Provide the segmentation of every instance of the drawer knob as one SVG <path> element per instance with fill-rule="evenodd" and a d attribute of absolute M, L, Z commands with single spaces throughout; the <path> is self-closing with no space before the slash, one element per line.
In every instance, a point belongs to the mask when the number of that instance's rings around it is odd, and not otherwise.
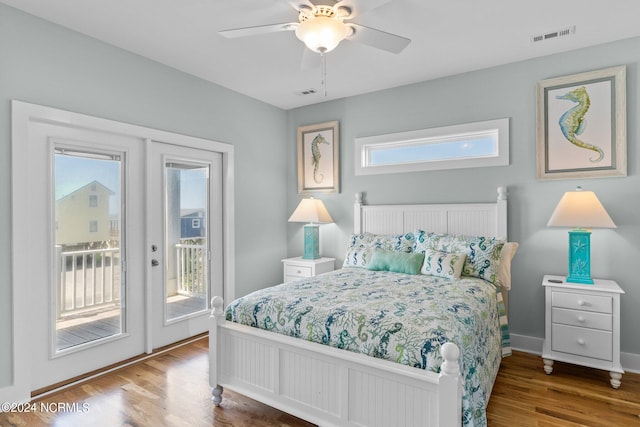
<path fill-rule="evenodd" d="M 586 322 L 585 321 L 585 320 L 584 316 L 578 316 L 578 319 L 577 320 L 582 323 Z"/>
<path fill-rule="evenodd" d="M 577 341 L 579 345 L 585 345 L 585 340 L 583 338 L 579 338 Z"/>
<path fill-rule="evenodd" d="M 577 302 L 579 306 L 584 306 L 586 304 L 584 300 L 578 300 L 578 302 Z"/>
<path fill-rule="evenodd" d="M 297 270 L 297 274 L 301 274 L 301 270 Z"/>

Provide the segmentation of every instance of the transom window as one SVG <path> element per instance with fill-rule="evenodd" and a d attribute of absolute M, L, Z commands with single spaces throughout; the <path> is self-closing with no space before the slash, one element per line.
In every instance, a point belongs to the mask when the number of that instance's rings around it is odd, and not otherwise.
<path fill-rule="evenodd" d="M 432 170 L 509 165 L 509 122 L 507 118 L 495 120 L 384 135 L 355 138 L 355 175 L 363 175 Z"/>

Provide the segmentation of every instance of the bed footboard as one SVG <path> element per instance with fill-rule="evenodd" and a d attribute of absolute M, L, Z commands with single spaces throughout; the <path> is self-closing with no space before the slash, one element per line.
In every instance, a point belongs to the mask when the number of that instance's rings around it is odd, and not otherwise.
<path fill-rule="evenodd" d="M 324 426 L 427 426 L 452 427 L 461 425 L 462 383 L 458 361 L 460 352 L 456 345 L 447 342 L 441 349 L 445 361 L 439 374 L 402 365 L 395 363 L 225 321 L 222 297 L 213 297 L 209 339 L 210 361 L 210 384 L 212 388 L 213 401 L 216 406 L 221 405 L 223 386 L 306 420 Z"/>

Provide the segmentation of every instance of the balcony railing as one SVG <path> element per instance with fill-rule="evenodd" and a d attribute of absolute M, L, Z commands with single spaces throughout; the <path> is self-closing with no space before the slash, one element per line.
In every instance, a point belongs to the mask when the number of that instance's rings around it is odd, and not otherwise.
<path fill-rule="evenodd" d="M 57 319 L 83 311 L 117 305 L 120 301 L 120 248 L 88 250 L 63 251 L 58 245 L 57 250 L 59 254 L 59 279 L 57 297 Z"/>
<path fill-rule="evenodd" d="M 207 290 L 207 253 L 206 246 L 193 241 L 193 239 L 184 239 L 182 243 L 176 244 L 176 256 L 178 293 L 182 295 L 191 296 L 206 296 Z"/>
<path fill-rule="evenodd" d="M 61 247 L 57 246 L 59 266 L 57 293 L 57 319 L 76 314 L 118 306 L 120 302 L 120 248 L 63 251 Z M 207 253 L 206 246 L 193 239 L 184 239 L 183 242 L 175 245 L 177 294 L 187 296 L 207 296 Z"/>

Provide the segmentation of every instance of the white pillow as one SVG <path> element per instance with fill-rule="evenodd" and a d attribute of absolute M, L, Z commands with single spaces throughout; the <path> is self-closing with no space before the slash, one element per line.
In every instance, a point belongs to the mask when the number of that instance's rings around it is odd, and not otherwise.
<path fill-rule="evenodd" d="M 449 253 L 426 249 L 424 253 L 425 257 L 421 271 L 422 274 L 448 278 L 452 278 L 456 279 L 460 277 L 466 258 L 466 254 L 462 253 Z"/>
<path fill-rule="evenodd" d="M 500 254 L 500 258 L 498 270 L 498 276 L 497 281 L 499 286 L 507 289 L 507 290 L 511 289 L 511 262 L 519 246 L 518 242 L 506 242 L 504 245 Z"/>

